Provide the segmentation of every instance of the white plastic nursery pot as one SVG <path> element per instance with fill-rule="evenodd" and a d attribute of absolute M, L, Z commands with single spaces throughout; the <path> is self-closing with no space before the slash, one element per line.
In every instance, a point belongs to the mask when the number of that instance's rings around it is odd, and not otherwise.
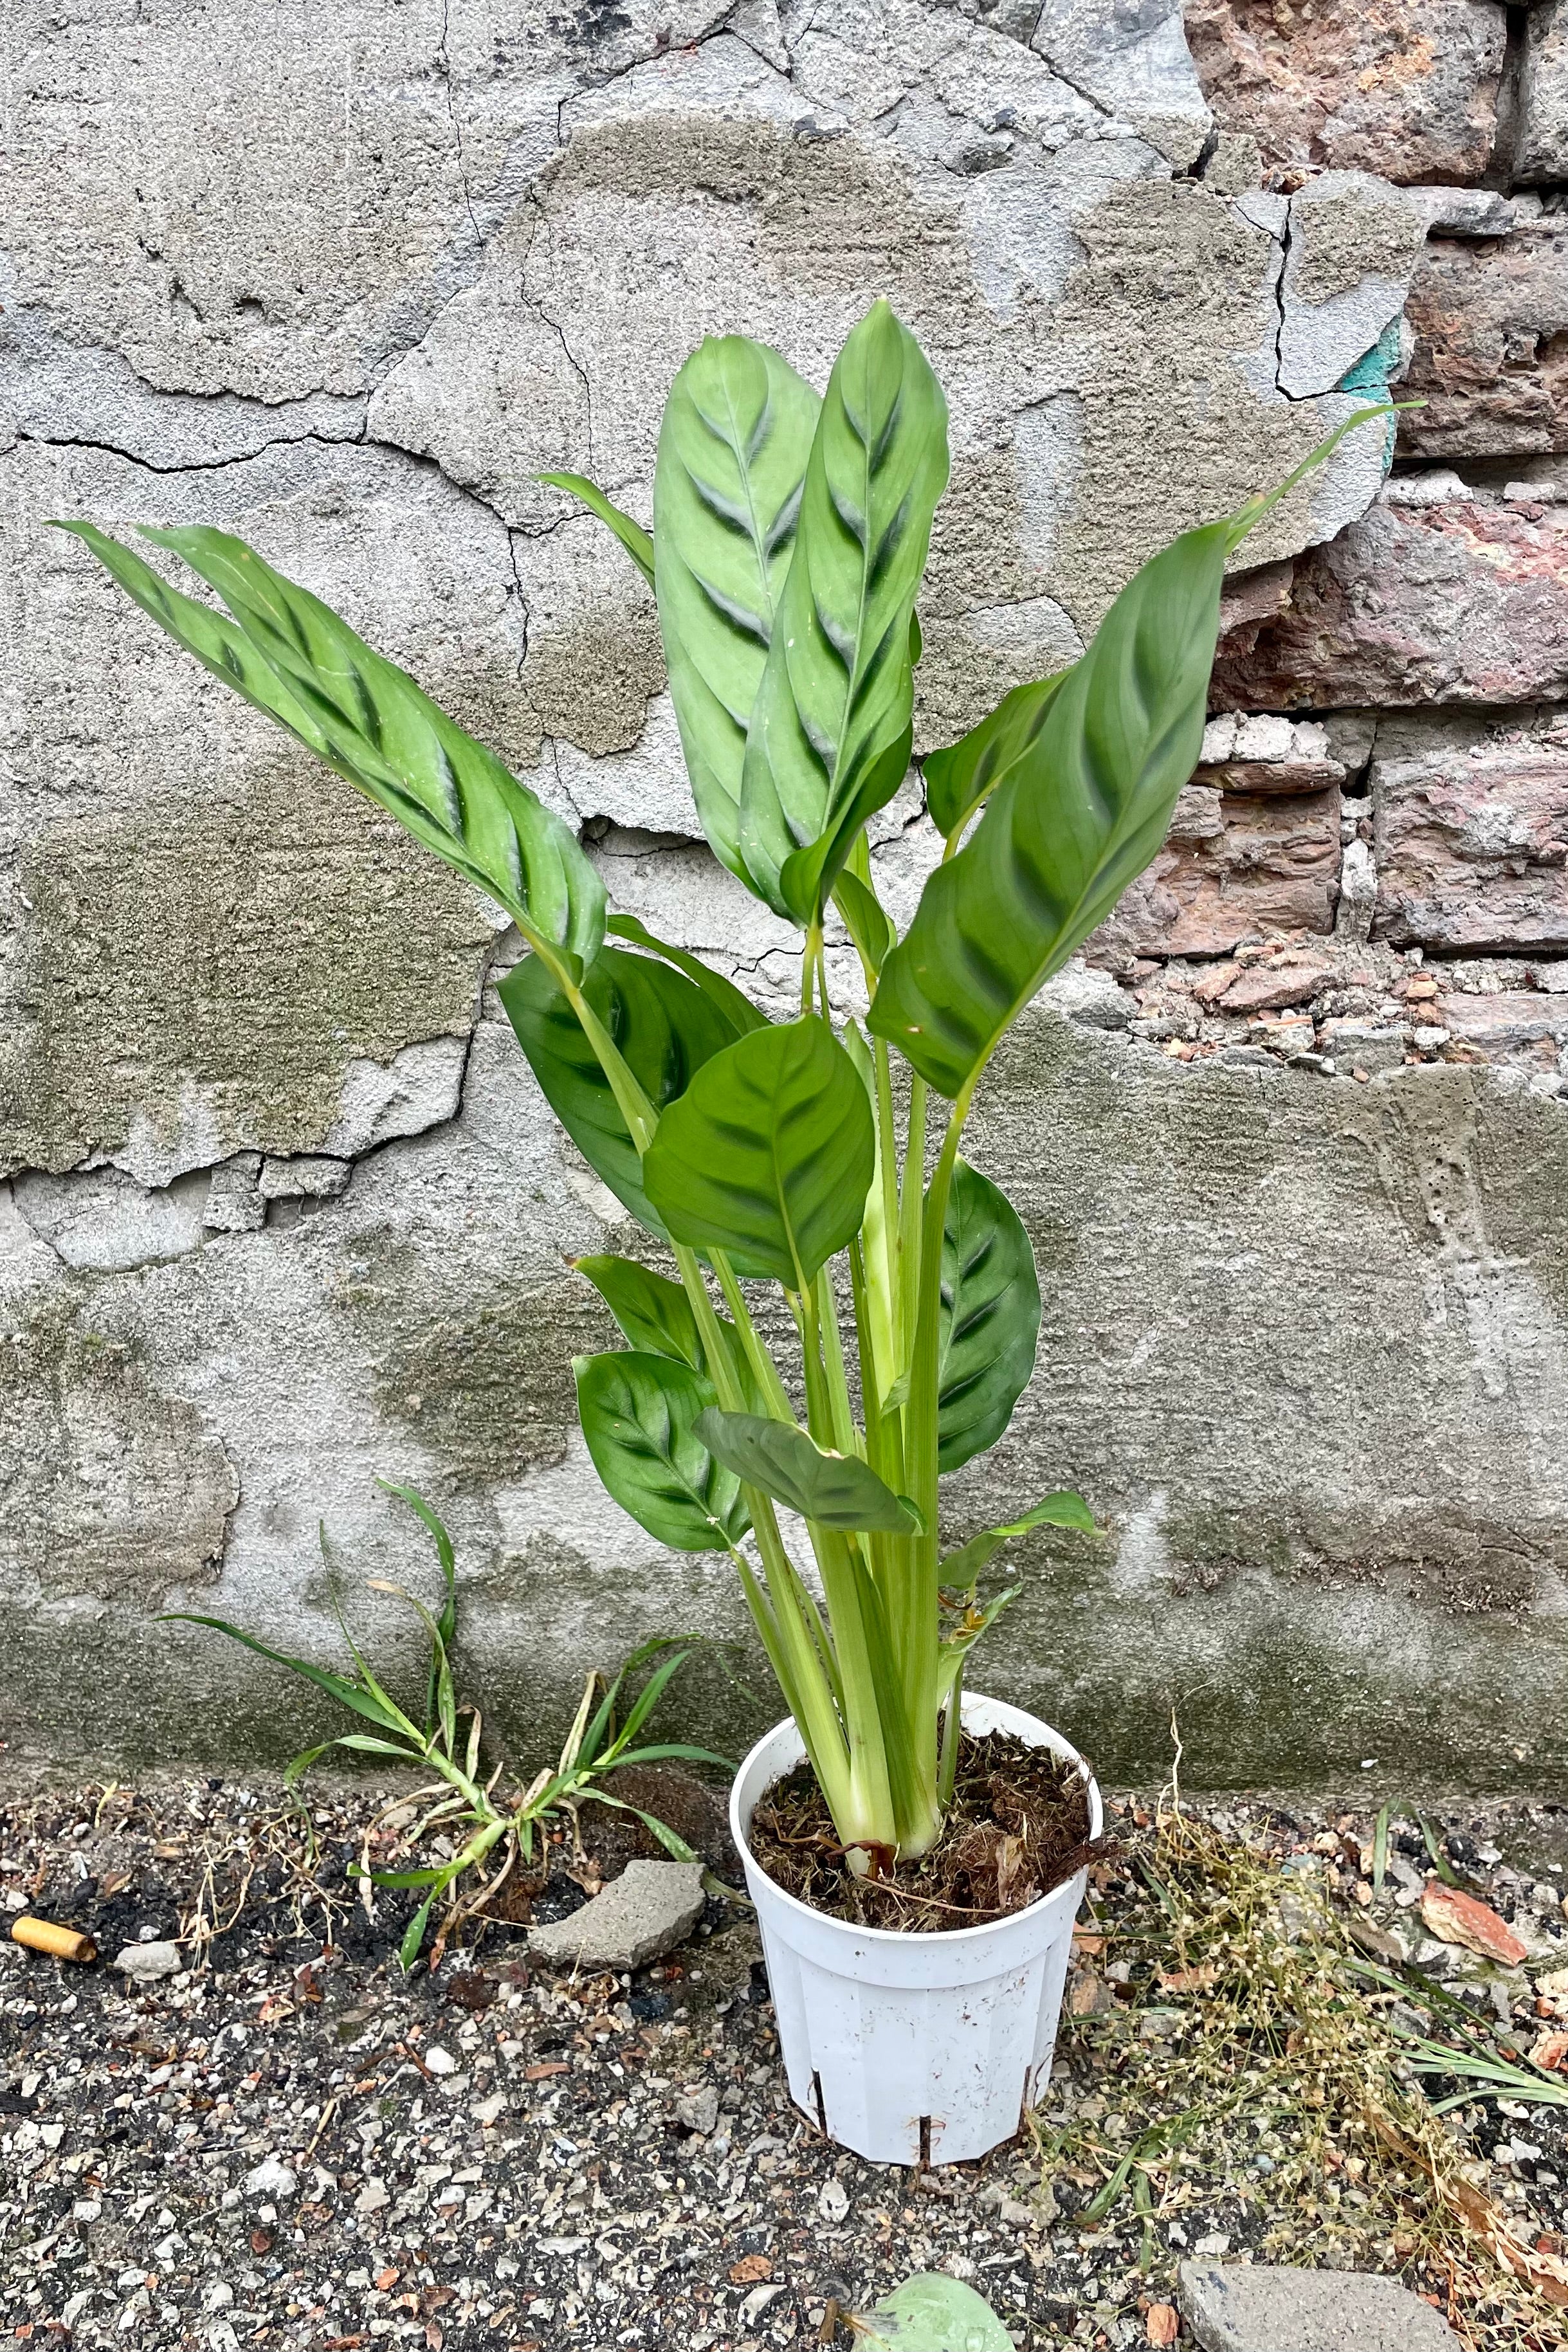
<path fill-rule="evenodd" d="M 1024 1911 L 990 1924 L 953 1931 L 913 1933 L 861 1927 L 815 1909 L 780 1888 L 751 1854 L 748 1833 L 753 1809 L 770 1787 L 805 1759 L 805 1745 L 792 1718 L 760 1739 L 741 1766 L 731 1796 L 731 1828 L 756 1909 L 791 2097 L 832 2139 L 873 2161 L 905 2165 L 971 2161 L 1011 2137 L 1048 2083 L 1076 1916 L 1088 1880 L 1084 1868 Z M 1048 1725 L 1005 1703 L 965 1694 L 962 1719 L 970 1733 L 1007 1732 L 1076 1766 L 1087 1783 L 1091 1837 L 1100 1835 L 1103 1812 L 1098 1786 L 1077 1751 Z"/>

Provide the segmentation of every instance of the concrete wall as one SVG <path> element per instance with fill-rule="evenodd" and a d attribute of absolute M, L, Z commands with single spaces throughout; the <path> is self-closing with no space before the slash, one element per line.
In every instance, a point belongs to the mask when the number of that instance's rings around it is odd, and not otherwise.
<path fill-rule="evenodd" d="M 1394 370 L 1424 396 L 1396 460 L 1374 430 L 1280 509 L 1232 587 L 1206 758 L 1151 876 L 1024 1025 L 984 1098 L 973 1149 L 1029 1218 L 1047 1297 L 1037 1378 L 1005 1444 L 952 1483 L 955 1536 L 1062 1479 L 1081 1485 L 1112 1535 L 1039 1539 L 985 1682 L 1044 1707 L 1119 1776 L 1161 1769 L 1176 1706 L 1194 1780 L 1329 1782 L 1375 1755 L 1386 1777 L 1546 1787 L 1568 1779 L 1568 1114 L 1561 1100 L 1568 1000 L 1568 26 L 1478 0 L 1331 0 L 1299 19 L 1247 1 L 1085 0 L 668 0 L 549 10 L 543 1 L 16 0 L 5 23 L 0 314 L 0 1591 L 5 1739 L 60 1758 L 281 1755 L 320 1719 L 263 1664 L 156 1612 L 208 1608 L 326 1658 L 336 1643 L 322 1519 L 355 1624 L 396 1649 L 395 1622 L 360 1580 L 416 1569 L 419 1550 L 376 1475 L 421 1484 L 459 1536 L 468 1678 L 525 1751 L 558 1726 L 583 1673 L 652 1630 L 720 1636 L 687 1683 L 686 1720 L 736 1740 L 771 1707 L 728 1568 L 662 1553 L 599 1492 L 574 1427 L 568 1358 L 608 1333 L 566 1257 L 632 1237 L 549 1118 L 492 994 L 516 947 L 466 890 L 177 654 L 46 518 L 219 522 L 338 604 L 584 831 L 619 906 L 710 952 L 768 1003 L 790 986 L 789 936 L 701 846 L 676 745 L 650 600 L 608 540 L 533 476 L 581 467 L 646 520 L 662 394 L 702 332 L 763 335 L 819 382 L 854 318 L 885 292 L 927 343 L 952 404 L 954 467 L 922 608 L 920 744 L 946 741 L 1009 684 L 1070 659 L 1121 582 L 1168 534 L 1273 480 Z M 931 837 L 907 787 L 876 853 L 889 900 L 912 906 Z"/>

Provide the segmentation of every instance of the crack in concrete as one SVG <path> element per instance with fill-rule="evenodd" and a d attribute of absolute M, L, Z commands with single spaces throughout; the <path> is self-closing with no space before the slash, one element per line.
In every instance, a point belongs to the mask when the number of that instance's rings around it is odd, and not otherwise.
<path fill-rule="evenodd" d="M 1275 389 L 1289 401 L 1292 397 L 1281 382 L 1284 366 L 1283 341 L 1287 322 L 1285 285 L 1292 238 L 1293 198 L 1287 196 L 1282 231 L 1277 240 L 1280 248 L 1279 269 L 1274 290 L 1278 315 L 1275 338 Z"/>
<path fill-rule="evenodd" d="M 458 115 L 447 47 L 450 0 L 443 0 L 441 29 L 436 55 L 446 92 L 448 119 L 452 129 L 458 180 L 470 226 L 482 255 L 487 241 L 476 215 L 468 176 L 461 123 Z"/>

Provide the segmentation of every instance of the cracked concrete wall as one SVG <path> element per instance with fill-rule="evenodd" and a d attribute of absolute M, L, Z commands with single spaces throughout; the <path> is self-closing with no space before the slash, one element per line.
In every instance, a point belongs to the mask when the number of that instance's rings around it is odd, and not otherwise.
<path fill-rule="evenodd" d="M 464 1672 L 521 1752 L 542 1753 L 586 1672 L 654 1630 L 710 1634 L 681 1703 L 691 1727 L 733 1744 L 766 1716 L 765 1687 L 729 1569 L 661 1552 L 600 1492 L 574 1427 L 569 1358 L 608 1334 L 566 1258 L 635 1236 L 552 1125 L 493 994 L 518 946 L 488 908 L 181 657 L 47 519 L 219 522 L 343 609 L 585 834 L 619 906 L 711 954 L 766 1004 L 788 1003 L 791 934 L 720 871 L 697 836 L 648 595 L 602 532 L 535 477 L 580 467 L 646 520 L 662 394 L 703 332 L 763 336 L 818 381 L 867 302 L 887 293 L 928 346 L 952 403 L 954 465 L 923 601 L 918 747 L 947 741 L 1009 685 L 1072 659 L 1122 581 L 1169 534 L 1280 478 L 1333 423 L 1429 349 L 1405 319 L 1445 236 L 1484 233 L 1501 66 L 1488 5 L 1414 131 L 1409 75 L 1328 103 L 1364 68 L 1354 34 L 1320 63 L 1316 112 L 1215 0 L 1184 24 L 1176 0 L 631 0 L 558 14 L 536 0 L 110 5 L 65 13 L 20 0 L 2 30 L 7 110 L 0 194 L 0 1589 L 12 1749 L 76 1758 L 281 1755 L 322 1720 L 258 1659 L 156 1614 L 194 1604 L 326 1657 L 334 1591 L 378 1643 L 405 1639 L 362 1579 L 412 1570 L 418 1549 L 375 1478 L 420 1484 L 453 1522 L 465 1579 Z M 1280 506 L 1234 587 L 1231 699 L 1160 866 L 1024 1026 L 985 1098 L 974 1149 L 1028 1215 L 1047 1296 L 1038 1374 L 1008 1440 L 953 1486 L 954 1533 L 1062 1478 L 1082 1484 L 1111 1535 L 1039 1539 L 994 1684 L 1050 1712 L 1114 1774 L 1158 1770 L 1174 1702 L 1198 1780 L 1329 1781 L 1371 1753 L 1417 1780 L 1548 1781 L 1566 1765 L 1563 1324 L 1568 1309 L 1562 1113 L 1542 1080 L 1559 1033 L 1516 1012 L 1449 1067 L 1411 1017 L 1408 927 L 1514 902 L 1490 866 L 1456 887 L 1447 738 L 1394 739 L 1363 707 L 1271 717 L 1296 582 L 1337 581 L 1387 506 L 1387 436 L 1371 431 Z M 907 917 L 932 852 L 913 781 L 881 818 L 875 856 L 888 902 Z M 1553 921 L 1552 721 L 1532 709 L 1533 920 Z"/>

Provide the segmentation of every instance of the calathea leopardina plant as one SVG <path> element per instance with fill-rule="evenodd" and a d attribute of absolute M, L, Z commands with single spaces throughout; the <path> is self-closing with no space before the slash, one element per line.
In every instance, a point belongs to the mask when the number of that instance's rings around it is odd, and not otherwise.
<path fill-rule="evenodd" d="M 918 594 L 948 466 L 945 399 L 918 342 L 880 301 L 850 333 L 821 398 L 773 350 L 737 336 L 705 341 L 676 376 L 660 425 L 651 536 L 579 476 L 549 477 L 600 515 L 655 590 L 674 705 L 699 815 L 717 857 L 803 936 L 799 1015 L 770 1022 L 727 978 L 606 906 L 603 882 L 573 832 L 395 667 L 241 541 L 206 527 L 142 530 L 191 565 L 227 613 L 177 593 L 134 551 L 83 521 L 67 523 L 170 635 L 508 911 L 528 950 L 500 992 L 541 1087 L 580 1152 L 674 1262 L 674 1279 L 623 1257 L 583 1258 L 627 1344 L 576 1364 L 580 1420 L 605 1486 L 652 1536 L 676 1549 L 728 1551 L 847 1849 L 920 1855 L 938 1835 L 956 1760 L 958 1701 L 969 1650 L 1010 1595 L 980 1601 L 976 1580 L 1005 1540 L 1039 1524 L 1090 1528 L 1084 1502 L 1059 1492 L 942 1559 L 939 1482 L 1001 1437 L 1033 1368 L 1040 1300 L 1027 1234 L 999 1189 L 959 1155 L 973 1091 L 1005 1032 L 1154 856 L 1199 751 L 1225 562 L 1282 489 L 1179 538 L 1136 573 L 1071 668 L 1014 691 L 961 741 L 924 761 L 926 803 L 943 846 L 901 940 L 876 894 L 866 830 L 910 766 Z M 830 1003 L 823 926 L 832 907 L 855 946 L 869 1005 L 861 1023 Z M 793 1364 L 773 1361 L 747 1304 L 757 1282 L 782 1285 L 799 1345 Z M 820 1581 L 810 1585 L 780 1533 L 778 1505 L 804 1519 Z"/>

